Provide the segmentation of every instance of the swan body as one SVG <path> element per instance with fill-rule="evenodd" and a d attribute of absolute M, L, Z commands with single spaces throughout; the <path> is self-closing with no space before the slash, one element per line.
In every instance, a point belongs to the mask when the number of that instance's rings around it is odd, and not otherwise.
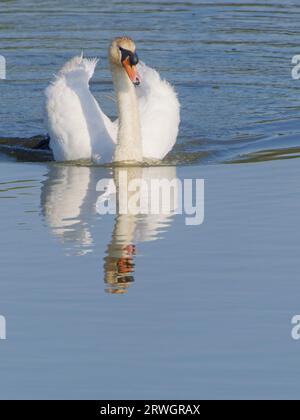
<path fill-rule="evenodd" d="M 90 91 L 89 82 L 94 73 L 98 60 L 94 59 L 90 60 L 82 56 L 73 58 L 64 65 L 54 80 L 46 89 L 46 124 L 50 137 L 50 144 L 55 160 L 60 161 L 90 160 L 96 163 L 125 162 L 131 161 L 138 162 L 149 159 L 162 160 L 173 147 L 177 138 L 180 119 L 180 105 L 173 87 L 166 81 L 162 80 L 158 72 L 142 63 L 137 64 L 138 59 L 135 50 L 135 45 L 131 39 L 124 37 L 113 41 L 109 51 L 110 62 L 117 101 L 119 117 L 116 121 L 112 121 L 107 117 Z"/>

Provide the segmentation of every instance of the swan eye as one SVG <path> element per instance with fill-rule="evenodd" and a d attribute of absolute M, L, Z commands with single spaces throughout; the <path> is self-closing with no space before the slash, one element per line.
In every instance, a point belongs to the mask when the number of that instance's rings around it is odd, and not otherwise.
<path fill-rule="evenodd" d="M 125 61 L 128 56 L 129 58 L 129 51 L 121 47 L 119 47 L 119 49 L 121 53 L 121 62 Z"/>

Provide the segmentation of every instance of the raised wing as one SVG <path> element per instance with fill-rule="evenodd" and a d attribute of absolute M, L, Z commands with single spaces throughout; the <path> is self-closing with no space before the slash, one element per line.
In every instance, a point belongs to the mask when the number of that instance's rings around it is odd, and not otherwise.
<path fill-rule="evenodd" d="M 173 147 L 176 141 L 178 133 L 180 120 L 180 105 L 173 87 L 166 81 L 161 79 L 159 73 L 155 70 L 141 63 L 139 69 L 142 81 L 141 85 L 136 89 L 139 101 L 143 144 L 143 157 L 150 159 L 163 159 Z"/>
<path fill-rule="evenodd" d="M 105 162 L 111 162 L 114 152 L 117 133 L 116 127 L 106 115 L 102 111 L 89 88 L 89 81 L 93 75 L 98 60 L 95 59 L 91 60 L 81 57 L 74 58 L 65 64 L 56 77 L 53 83 L 50 84 L 46 90 L 46 123 L 50 137 L 50 145 L 56 161 L 79 160 L 84 159 Z"/>

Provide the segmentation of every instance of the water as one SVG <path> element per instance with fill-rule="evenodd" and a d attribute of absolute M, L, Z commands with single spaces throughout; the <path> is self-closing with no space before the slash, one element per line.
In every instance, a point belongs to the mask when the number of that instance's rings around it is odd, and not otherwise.
<path fill-rule="evenodd" d="M 83 49 L 88 56 L 100 56 L 101 61 L 92 84 L 94 94 L 110 116 L 116 116 L 114 103 L 106 98 L 112 94 L 111 78 L 107 68 L 106 51 L 110 39 L 125 32 L 135 38 L 141 59 L 155 67 L 176 86 L 182 106 L 182 121 L 178 144 L 168 159 L 169 166 L 139 169 L 141 178 L 205 178 L 205 222 L 198 226 L 186 226 L 184 216 L 100 216 L 94 209 L 100 194 L 95 188 L 99 179 L 117 177 L 117 169 L 64 165 L 51 162 L 23 162 L 29 158 L 0 155 L 0 245 L 2 260 L 0 268 L 0 314 L 6 317 L 7 341 L 0 340 L 0 398 L 298 398 L 300 381 L 299 343 L 291 338 L 291 317 L 299 312 L 299 160 L 300 142 L 298 82 L 291 78 L 291 57 L 299 52 L 299 5 L 292 1 L 212 2 L 152 1 L 148 2 L 90 1 L 88 6 L 76 1 L 33 2 L 26 0 L 0 2 L 0 53 L 7 58 L 7 81 L 0 81 L 1 109 L 0 138 L 25 138 L 44 133 L 42 108 L 44 88 L 63 62 Z M 133 168 L 128 171 L 129 177 L 136 175 Z"/>
<path fill-rule="evenodd" d="M 112 116 L 116 115 L 114 103 L 106 98 L 112 94 L 111 76 L 107 64 L 107 47 L 112 37 L 125 33 L 135 38 L 141 59 L 157 69 L 176 86 L 182 105 L 182 123 L 178 146 L 172 156 L 179 162 L 213 162 L 217 160 L 235 159 L 240 153 L 245 154 L 263 150 L 296 148 L 293 152 L 298 156 L 299 110 L 299 83 L 291 78 L 291 58 L 299 52 L 300 33 L 298 24 L 300 5 L 292 1 L 261 1 L 213 2 L 195 1 L 152 1 L 148 2 L 128 1 L 101 1 L 89 1 L 89 7 L 84 6 L 78 1 L 33 2 L 27 0 L 0 2 L 0 53 L 7 58 L 7 81 L 1 84 L 1 97 L 5 104 L 1 111 L 0 137 L 24 137 L 43 133 L 43 91 L 54 74 L 66 60 L 82 51 L 87 55 L 101 58 L 92 86 L 93 92 L 108 114 Z"/>

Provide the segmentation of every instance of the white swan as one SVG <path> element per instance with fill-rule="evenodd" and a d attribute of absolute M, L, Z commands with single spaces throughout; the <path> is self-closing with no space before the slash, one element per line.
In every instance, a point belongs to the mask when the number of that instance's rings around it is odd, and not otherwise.
<path fill-rule="evenodd" d="M 109 50 L 109 58 L 117 100 L 119 117 L 116 121 L 112 122 L 103 112 L 89 89 L 89 81 L 93 75 L 98 60 L 89 60 L 82 57 L 75 57 L 64 65 L 54 81 L 46 90 L 46 123 L 50 137 L 50 147 L 53 152 L 55 160 L 62 161 L 87 159 L 98 163 L 142 161 L 146 159 L 162 160 L 174 145 L 176 141 L 180 119 L 180 108 L 176 93 L 169 83 L 161 79 L 158 72 L 142 63 L 138 65 L 138 58 L 134 42 L 128 37 L 114 39 Z"/>

